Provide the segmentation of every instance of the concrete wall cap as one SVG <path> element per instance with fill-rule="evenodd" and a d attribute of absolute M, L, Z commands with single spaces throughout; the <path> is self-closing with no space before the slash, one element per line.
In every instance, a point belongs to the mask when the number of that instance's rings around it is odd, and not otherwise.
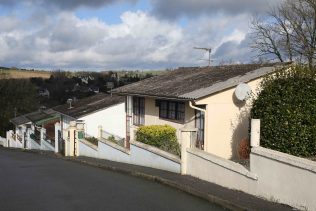
<path fill-rule="evenodd" d="M 89 142 L 85 140 L 79 140 L 80 142 L 86 145 L 94 150 L 98 150 L 98 147 Z"/>
<path fill-rule="evenodd" d="M 269 159 L 275 160 L 289 165 L 297 167 L 302 169 L 312 171 L 310 172 L 316 173 L 316 162 L 303 158 L 302 158 L 284 153 L 277 151 L 261 147 L 253 147 L 251 150 L 251 154 L 253 154 L 268 158 Z"/>
<path fill-rule="evenodd" d="M 254 180 L 258 180 L 258 179 L 257 175 L 249 171 L 243 166 L 239 164 L 234 162 L 217 156 L 206 152 L 204 151 L 192 148 L 187 148 L 187 152 L 191 154 L 199 157 L 215 164 L 220 166 L 237 173 L 246 177 Z"/>
<path fill-rule="evenodd" d="M 180 164 L 181 162 L 180 158 L 179 157 L 175 155 L 162 150 L 152 146 L 139 142 L 135 141 L 133 141 L 129 142 L 133 145 L 148 151 L 163 157 L 167 159 Z"/>

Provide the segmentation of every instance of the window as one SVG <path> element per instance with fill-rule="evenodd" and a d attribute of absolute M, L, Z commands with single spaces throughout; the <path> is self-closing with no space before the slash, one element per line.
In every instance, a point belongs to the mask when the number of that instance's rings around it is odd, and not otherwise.
<path fill-rule="evenodd" d="M 165 119 L 169 119 L 173 120 L 182 121 L 183 122 L 185 118 L 185 104 L 182 102 L 170 101 L 162 100 L 158 102 L 159 108 L 159 117 Z"/>
<path fill-rule="evenodd" d="M 198 111 L 200 110 L 195 110 L 195 127 L 198 129 L 197 134 L 196 147 L 200 149 L 204 149 L 204 128 L 205 116 L 204 112 Z"/>
<path fill-rule="evenodd" d="M 144 117 L 145 111 L 145 99 L 142 97 L 133 97 L 133 124 L 136 125 L 144 125 L 145 121 L 145 115 Z"/>

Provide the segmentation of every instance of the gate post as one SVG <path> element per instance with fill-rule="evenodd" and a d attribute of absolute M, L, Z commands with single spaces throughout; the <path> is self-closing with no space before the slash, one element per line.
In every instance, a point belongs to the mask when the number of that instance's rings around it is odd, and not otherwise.
<path fill-rule="evenodd" d="M 180 129 L 181 134 L 180 138 L 181 136 L 180 144 L 181 142 L 181 174 L 185 175 L 186 173 L 187 175 L 187 148 L 190 148 L 192 144 L 191 144 L 195 137 L 196 137 L 197 129 L 198 128 L 194 128 L 186 126 L 185 127 Z"/>
<path fill-rule="evenodd" d="M 57 153 L 59 152 L 59 132 L 61 129 L 60 123 L 58 122 L 56 123 L 55 124 L 55 151 L 54 149 L 55 153 Z"/>

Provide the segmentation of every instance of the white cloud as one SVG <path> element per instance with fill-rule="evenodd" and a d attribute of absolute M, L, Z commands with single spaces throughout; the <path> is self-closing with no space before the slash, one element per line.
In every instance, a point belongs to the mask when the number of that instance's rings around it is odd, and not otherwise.
<path fill-rule="evenodd" d="M 138 68 L 151 69 L 188 66 L 204 65 L 208 62 L 198 59 L 208 57 L 201 51 L 194 50 L 193 47 L 212 47 L 215 56 L 220 60 L 227 58 L 233 58 L 239 61 L 249 57 L 247 49 L 242 43 L 248 31 L 248 15 L 226 16 L 222 14 L 215 17 L 204 16 L 196 19 L 190 20 L 186 26 L 182 26 L 178 23 L 160 19 L 157 17 L 143 11 L 126 11 L 121 16 L 121 22 L 117 24 L 109 24 L 97 18 L 83 19 L 76 16 L 71 12 L 64 12 L 56 13 L 54 17 L 45 17 L 45 21 L 41 20 L 37 21 L 31 17 L 25 21 L 8 16 L 4 18 L 12 21 L 7 23 L 6 29 L 0 31 L 0 65 L 56 69 L 118 69 L 127 68 L 134 69 Z M 242 46 L 243 50 L 227 50 L 227 42 L 232 47 L 238 48 Z M 31 25 L 25 27 L 26 23 Z"/>

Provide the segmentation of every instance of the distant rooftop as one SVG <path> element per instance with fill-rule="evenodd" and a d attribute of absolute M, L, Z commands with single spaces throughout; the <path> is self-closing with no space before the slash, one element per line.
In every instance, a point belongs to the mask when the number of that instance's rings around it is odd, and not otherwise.
<path fill-rule="evenodd" d="M 65 104 L 54 107 L 53 110 L 54 110 L 62 114 L 72 117 L 76 119 L 90 114 L 95 112 L 124 102 L 125 101 L 125 97 L 114 95 L 111 98 L 111 94 L 99 93 L 89 97 L 85 98 L 74 101 L 71 104 L 72 108 L 69 108 L 69 104 Z"/>
<path fill-rule="evenodd" d="M 31 122 L 36 124 L 40 124 L 45 122 L 46 120 L 48 121 L 56 118 L 56 111 L 54 111 L 51 109 L 47 109 L 45 110 L 41 110 L 33 112 L 23 115 L 13 118 L 9 121 L 15 125 L 20 125 L 25 124 Z"/>
<path fill-rule="evenodd" d="M 242 82 L 247 82 L 270 73 L 276 70 L 276 68 L 291 64 L 289 63 L 271 63 L 269 64 L 251 64 L 229 65 L 220 66 L 200 67 L 184 67 L 171 71 L 169 71 L 161 75 L 153 77 L 128 85 L 114 89 L 113 92 L 122 95 L 129 95 L 146 96 L 185 100 L 196 99 L 218 92 L 237 85 Z"/>

